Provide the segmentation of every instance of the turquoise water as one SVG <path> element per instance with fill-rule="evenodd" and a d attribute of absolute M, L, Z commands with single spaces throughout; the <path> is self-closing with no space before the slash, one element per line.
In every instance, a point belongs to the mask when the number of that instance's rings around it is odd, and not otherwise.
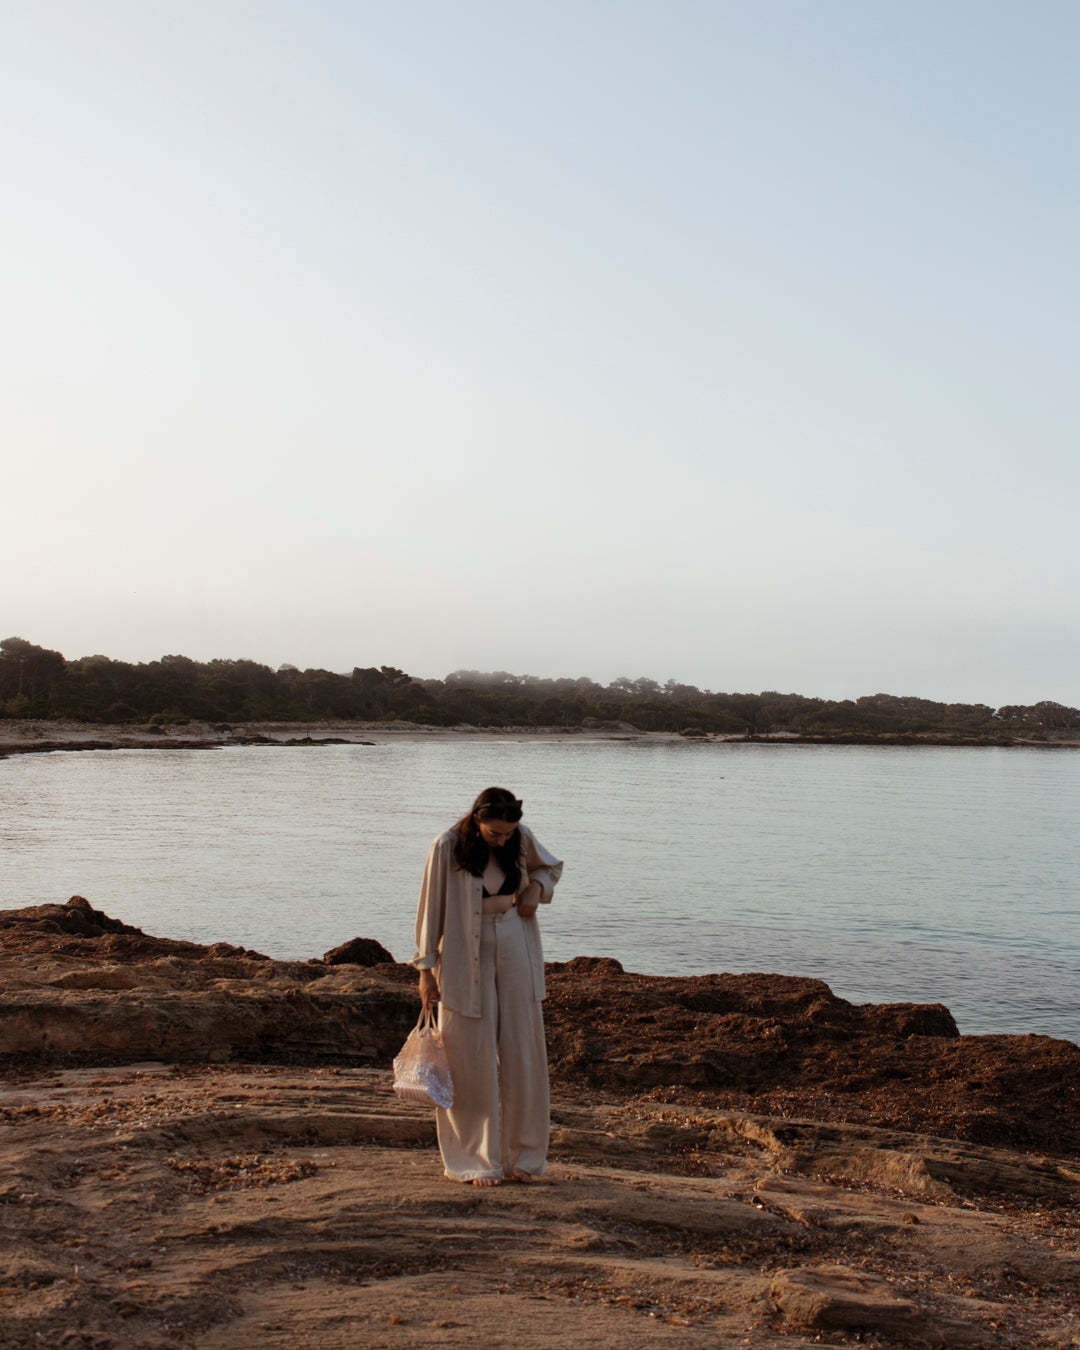
<path fill-rule="evenodd" d="M 427 844 L 489 783 L 508 785 L 525 799 L 527 822 L 568 865 L 554 905 L 541 913 L 548 959 L 591 953 L 616 956 L 628 969 L 664 974 L 759 970 L 818 976 L 851 1001 L 944 1001 L 965 1032 L 1040 1032 L 1080 1041 L 1080 753 L 1066 750 L 836 747 L 522 740 L 394 742 L 375 746 L 90 752 L 19 756 L 0 762 L 0 905 L 13 906 L 83 895 L 107 912 L 160 935 L 244 944 L 278 957 L 312 957 L 357 934 L 378 938 L 401 960 L 411 956 L 414 902 Z"/>

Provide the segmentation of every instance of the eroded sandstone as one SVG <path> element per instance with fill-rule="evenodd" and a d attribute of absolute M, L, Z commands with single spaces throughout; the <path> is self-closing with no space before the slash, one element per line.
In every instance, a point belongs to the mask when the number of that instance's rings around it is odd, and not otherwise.
<path fill-rule="evenodd" d="M 153 1347 L 363 1347 L 600 1345 L 806 1347 L 828 1343 L 1060 1348 L 1080 1346 L 1080 1152 L 1077 1148 L 1077 1047 L 1037 1037 L 960 1037 L 941 1006 L 853 1007 L 817 981 L 759 975 L 670 980 L 634 975 L 601 958 L 550 966 L 547 1017 L 554 1079 L 552 1169 L 542 1184 L 479 1193 L 441 1178 L 431 1114 L 394 1097 L 388 1065 L 416 1016 L 415 974 L 405 966 L 272 961 L 254 951 L 152 938 L 78 901 L 0 914 L 0 1025 L 6 1073 L 0 1085 L 0 1322 L 5 1350 L 56 1344 L 72 1350 L 149 1350 Z"/>
<path fill-rule="evenodd" d="M 624 1345 L 707 1347 L 731 1343 L 791 1350 L 826 1344 L 1073 1347 L 1080 1278 L 1078 1193 L 1047 1203 L 1004 1188 L 972 1199 L 961 1190 L 937 1195 L 789 1172 L 768 1140 L 782 1136 L 785 1121 L 760 1117 L 754 1131 L 714 1133 L 717 1120 L 586 1090 L 555 1089 L 553 1163 L 543 1182 L 482 1192 L 442 1179 L 429 1113 L 396 1098 L 385 1069 L 142 1064 L 10 1077 L 0 1092 L 0 1317 L 6 1350 L 52 1344 L 108 1350 L 161 1347 L 338 1347 Z M 836 1156 L 835 1140 L 820 1138 L 821 1158 Z M 806 1131 L 801 1162 L 815 1166 Z"/>

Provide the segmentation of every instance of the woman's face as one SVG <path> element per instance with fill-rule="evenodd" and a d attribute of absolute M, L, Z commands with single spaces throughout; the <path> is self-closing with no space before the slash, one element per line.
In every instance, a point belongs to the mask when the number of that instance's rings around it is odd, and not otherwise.
<path fill-rule="evenodd" d="M 506 822 L 498 820 L 476 820 L 477 828 L 484 841 L 491 847 L 501 847 L 507 844 L 517 829 L 517 823 Z"/>

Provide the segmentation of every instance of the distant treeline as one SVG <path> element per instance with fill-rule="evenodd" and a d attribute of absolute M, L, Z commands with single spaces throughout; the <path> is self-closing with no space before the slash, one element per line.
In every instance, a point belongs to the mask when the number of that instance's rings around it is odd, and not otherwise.
<path fill-rule="evenodd" d="M 878 694 L 839 701 L 768 691 L 756 694 L 715 692 L 672 681 L 619 678 L 604 686 L 588 678 L 545 679 L 502 672 L 456 671 L 442 680 L 415 679 L 393 666 L 357 667 L 348 674 L 283 665 L 276 670 L 254 661 L 217 659 L 204 663 L 173 654 L 152 662 L 133 664 L 98 655 L 68 661 L 59 653 L 13 636 L 0 641 L 0 715 L 15 719 L 68 720 L 116 724 L 333 720 L 406 721 L 432 725 L 587 727 L 622 721 L 642 730 L 758 736 L 781 731 L 806 736 L 909 736 L 1064 738 L 1080 733 L 1080 710 L 1049 701 L 994 709 L 984 704 L 945 704 L 919 698 Z"/>

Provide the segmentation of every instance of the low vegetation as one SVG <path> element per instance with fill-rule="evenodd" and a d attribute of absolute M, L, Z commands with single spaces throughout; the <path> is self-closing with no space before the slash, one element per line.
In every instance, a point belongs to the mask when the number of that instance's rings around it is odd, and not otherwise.
<path fill-rule="evenodd" d="M 416 679 L 394 666 L 357 667 L 347 674 L 283 664 L 277 670 L 249 659 L 220 659 L 202 663 L 177 654 L 135 665 L 99 654 L 72 660 L 17 636 L 0 640 L 0 715 L 10 718 L 119 724 L 352 720 L 393 722 L 402 720 L 434 726 L 462 725 L 581 728 L 622 721 L 644 731 L 761 736 L 780 733 L 809 737 L 878 739 L 925 736 L 989 739 L 1076 739 L 1080 734 L 1080 711 L 1051 701 L 996 708 L 981 704 L 946 704 L 916 697 L 878 694 L 840 701 L 769 691 L 758 693 L 715 692 L 676 682 L 620 678 L 604 686 L 588 678 L 547 679 L 501 672 L 456 671 L 443 679 Z"/>

